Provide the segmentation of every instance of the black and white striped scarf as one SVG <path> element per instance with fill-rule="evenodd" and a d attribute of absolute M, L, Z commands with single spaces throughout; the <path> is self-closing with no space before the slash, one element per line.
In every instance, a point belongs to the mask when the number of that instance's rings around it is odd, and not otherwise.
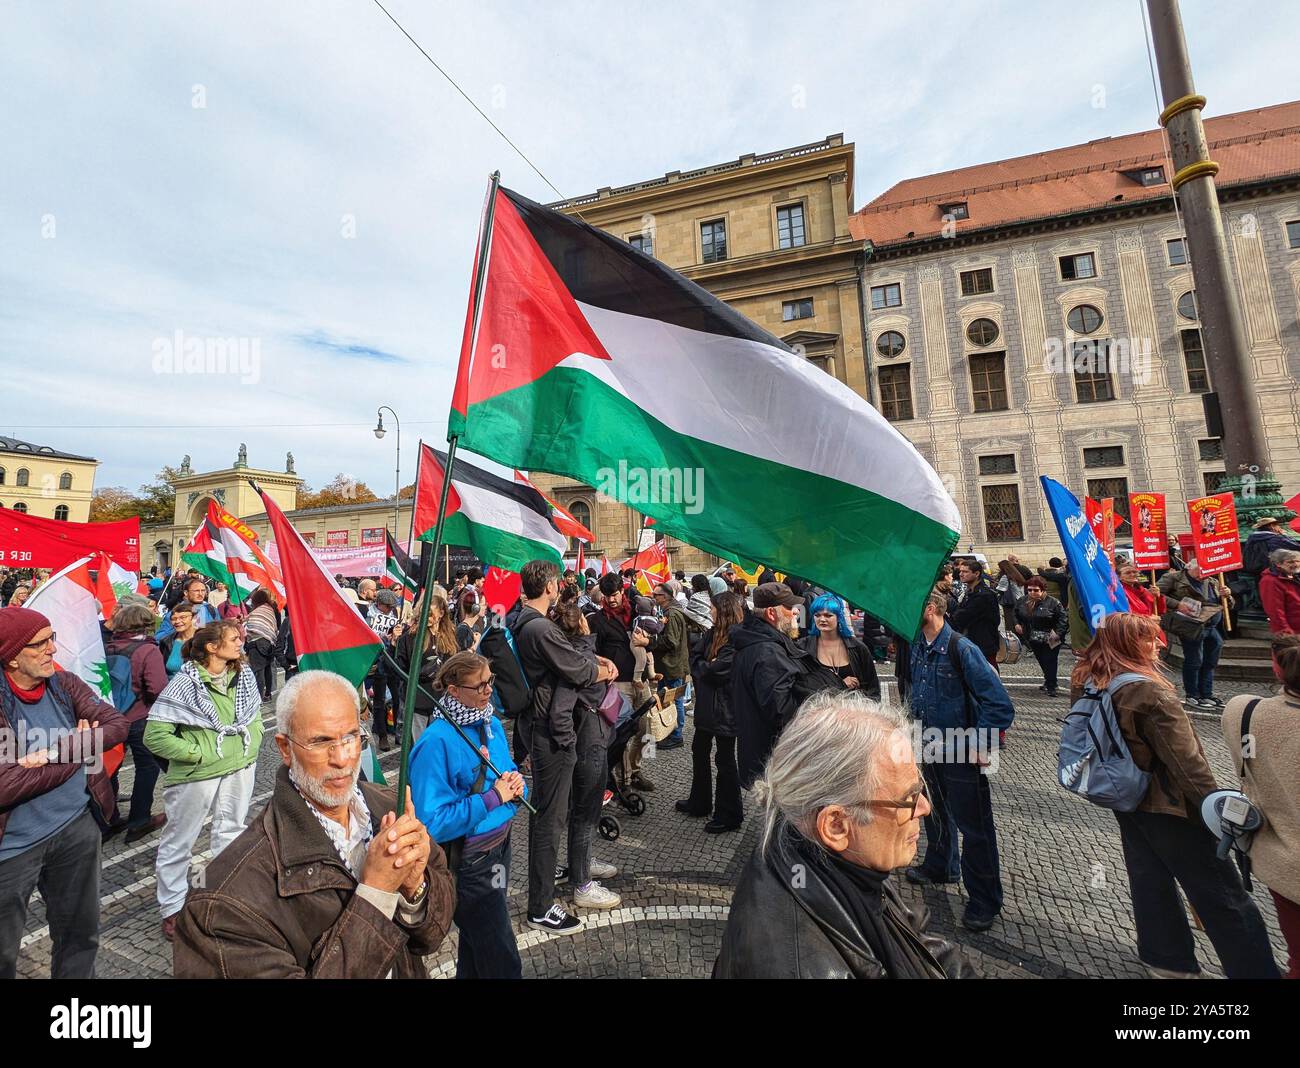
<path fill-rule="evenodd" d="M 460 726 L 465 727 L 489 720 L 493 714 L 493 709 L 490 702 L 480 709 L 471 708 L 465 705 L 447 693 L 443 695 L 435 709 L 438 715 L 451 720 Z"/>
<path fill-rule="evenodd" d="M 179 672 L 171 679 L 150 709 L 149 720 L 209 729 L 217 733 L 217 753 L 221 754 L 224 737 L 239 735 L 246 755 L 251 745 L 250 723 L 261 714 L 261 695 L 255 676 L 247 666 L 241 666 L 235 681 L 235 719 L 232 725 L 222 725 L 197 663 L 186 660 Z"/>

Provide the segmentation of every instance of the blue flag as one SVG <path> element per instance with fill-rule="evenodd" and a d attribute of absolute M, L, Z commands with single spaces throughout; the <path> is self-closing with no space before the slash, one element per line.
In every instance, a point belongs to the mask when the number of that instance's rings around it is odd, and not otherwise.
<path fill-rule="evenodd" d="M 1075 592 L 1080 600 L 1080 611 L 1090 630 L 1094 633 L 1104 617 L 1111 613 L 1128 611 L 1128 600 L 1110 560 L 1095 536 L 1078 500 L 1065 486 L 1045 476 L 1040 476 L 1040 481 L 1064 550 Z"/>

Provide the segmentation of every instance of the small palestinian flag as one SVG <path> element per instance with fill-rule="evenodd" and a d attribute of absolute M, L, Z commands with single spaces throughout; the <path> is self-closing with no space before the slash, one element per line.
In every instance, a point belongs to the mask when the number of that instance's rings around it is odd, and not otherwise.
<path fill-rule="evenodd" d="M 544 559 L 560 564 L 566 541 L 553 524 L 551 505 L 535 488 L 497 476 L 457 458 L 453 471 L 442 540 L 444 545 L 466 545 L 486 564 L 518 572 L 531 560 Z M 418 540 L 433 542 L 447 456 L 421 443 L 415 500 L 415 533 Z"/>
<path fill-rule="evenodd" d="M 418 593 L 418 564 L 396 542 L 392 534 L 385 527 L 386 545 L 386 565 L 385 569 L 387 577 L 399 586 L 414 594 Z"/>
<path fill-rule="evenodd" d="M 936 472 L 867 400 L 699 286 L 619 238 L 505 189 L 494 187 L 481 290 L 472 295 L 449 419 L 449 438 L 504 465 L 565 475 L 592 486 L 655 520 L 655 529 L 719 556 L 778 561 L 783 567 L 853 601 L 903 635 L 914 635 L 937 568 L 959 540 L 960 514 Z"/>
<path fill-rule="evenodd" d="M 278 549 L 288 601 L 288 613 L 300 670 L 321 669 L 337 673 L 357 687 L 368 673 L 381 647 L 381 640 L 342 593 L 336 583 L 271 497 L 254 484 L 254 488 L 261 496 Z"/>
<path fill-rule="evenodd" d="M 209 501 L 208 513 L 192 539 L 181 551 L 181 559 L 186 564 L 212 579 L 226 584 L 231 604 L 240 605 L 259 588 L 265 587 L 275 595 L 278 607 L 283 609 L 285 604 L 285 588 L 279 567 L 271 561 L 256 542 L 256 534 L 237 518 L 221 509 L 214 501 Z"/>

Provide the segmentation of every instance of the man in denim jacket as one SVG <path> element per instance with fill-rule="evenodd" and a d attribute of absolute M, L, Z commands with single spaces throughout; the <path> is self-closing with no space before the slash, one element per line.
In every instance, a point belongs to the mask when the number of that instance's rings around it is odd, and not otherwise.
<path fill-rule="evenodd" d="M 928 849 L 920 865 L 907 869 L 906 878 L 915 883 L 956 883 L 959 869 L 958 831 L 961 835 L 960 874 L 970 898 L 961 924 L 972 931 L 988 930 L 1002 906 L 1003 896 L 988 774 L 996 769 L 1000 734 L 1013 722 L 1014 707 L 995 670 L 972 641 L 955 633 L 946 621 L 947 597 L 936 590 L 925 601 L 921 632 L 911 647 L 909 704 L 923 728 L 919 750 L 933 811 L 924 819 Z"/>

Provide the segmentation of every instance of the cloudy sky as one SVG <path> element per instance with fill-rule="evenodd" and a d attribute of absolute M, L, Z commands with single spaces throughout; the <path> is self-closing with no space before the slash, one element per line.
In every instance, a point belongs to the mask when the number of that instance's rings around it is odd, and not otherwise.
<path fill-rule="evenodd" d="M 134 487 L 188 452 L 198 470 L 228 466 L 246 441 L 251 465 L 279 469 L 292 449 L 299 473 L 317 487 L 343 471 L 387 494 L 393 483 L 393 439 L 371 435 L 377 406 L 389 403 L 403 419 L 404 481 L 410 480 L 417 436 L 442 442 L 486 175 L 500 167 L 504 183 L 542 201 L 556 196 L 369 0 L 121 0 L 7 0 L 0 39 L 0 357 L 4 368 L 0 432 L 102 459 L 97 484 Z M 857 145 L 855 209 L 905 178 L 1152 127 L 1156 113 L 1138 0 L 1070 4 L 906 1 L 777 3 L 759 0 L 628 3 L 385 0 L 385 6 L 566 196 L 808 142 L 840 130 Z M 1298 98 L 1293 9 L 1285 2 L 1187 0 L 1182 8 L 1198 85 L 1214 115 Z M 249 361 L 243 373 L 180 374 L 168 369 L 178 338 L 244 338 Z"/>

